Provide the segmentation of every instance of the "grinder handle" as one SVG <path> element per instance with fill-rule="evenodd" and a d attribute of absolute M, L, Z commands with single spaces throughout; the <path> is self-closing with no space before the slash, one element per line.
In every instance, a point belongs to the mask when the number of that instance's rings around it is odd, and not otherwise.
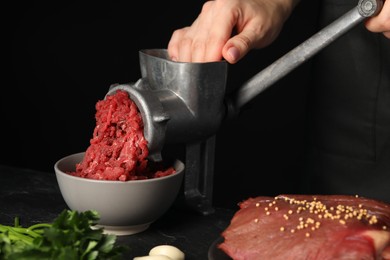
<path fill-rule="evenodd" d="M 360 0 L 357 6 L 349 11 L 333 22 L 296 47 L 244 83 L 234 94 L 231 100 L 227 99 L 228 116 L 231 116 L 230 113 L 237 114 L 240 108 L 274 83 L 280 79 L 314 55 L 350 29 L 366 18 L 378 14 L 383 5 L 383 0 Z"/>

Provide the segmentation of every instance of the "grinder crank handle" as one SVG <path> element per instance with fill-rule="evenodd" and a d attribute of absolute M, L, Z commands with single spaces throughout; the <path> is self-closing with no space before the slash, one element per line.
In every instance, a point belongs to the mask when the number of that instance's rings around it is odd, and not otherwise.
<path fill-rule="evenodd" d="M 240 108 L 256 96 L 262 92 L 278 80 L 303 63 L 322 49 L 353 27 L 366 18 L 378 14 L 383 5 L 383 0 L 360 0 L 357 6 L 321 30 L 286 54 L 244 83 L 233 96 L 231 100 L 227 100 L 228 114 L 236 115 Z"/>

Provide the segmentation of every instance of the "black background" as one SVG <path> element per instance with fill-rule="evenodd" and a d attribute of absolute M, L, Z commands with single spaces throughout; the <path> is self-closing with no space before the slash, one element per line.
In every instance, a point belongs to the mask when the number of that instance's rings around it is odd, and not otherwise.
<path fill-rule="evenodd" d="M 8 17 L 3 35 L 5 64 L 2 77 L 0 134 L 1 138 L 1 164 L 52 172 L 54 163 L 63 156 L 82 151 L 88 147 L 95 123 L 95 103 L 104 97 L 112 83 L 132 83 L 140 78 L 138 54 L 139 49 L 165 48 L 174 29 L 190 25 L 200 11 L 203 1 L 187 0 L 161 1 L 122 1 L 87 4 L 70 2 L 43 4 L 32 3 L 21 5 L 14 4 L 7 9 Z M 217 206 L 235 206 L 237 202 L 249 196 L 299 192 L 299 185 L 303 150 L 306 89 L 310 82 L 310 62 L 302 65 L 252 101 L 238 119 L 224 125 L 217 134 L 216 165 L 214 184 L 214 201 Z M 316 30 L 317 1 L 302 1 L 286 24 L 280 36 L 272 45 L 261 50 L 253 51 L 237 64 L 229 66 L 227 89 L 231 92 L 252 76 L 313 34 Z"/>

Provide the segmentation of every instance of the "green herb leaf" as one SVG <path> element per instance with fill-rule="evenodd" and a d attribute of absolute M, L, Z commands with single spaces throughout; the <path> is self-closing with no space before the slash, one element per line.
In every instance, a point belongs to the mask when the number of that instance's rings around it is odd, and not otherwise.
<path fill-rule="evenodd" d="M 115 245 L 116 240 L 116 236 L 112 235 L 104 234 L 102 228 L 94 227 L 99 219 L 99 214 L 95 211 L 90 211 L 80 212 L 68 210 L 64 210 L 54 221 L 52 224 L 41 223 L 26 228 L 20 227 L 18 219 L 15 219 L 15 226 L 8 226 L 0 225 L 0 259 L 19 260 L 27 259 L 31 260 L 38 259 L 43 260 L 48 259 L 63 260 L 70 260 L 74 259 L 81 260 L 120 259 L 123 252 L 129 248 Z"/>

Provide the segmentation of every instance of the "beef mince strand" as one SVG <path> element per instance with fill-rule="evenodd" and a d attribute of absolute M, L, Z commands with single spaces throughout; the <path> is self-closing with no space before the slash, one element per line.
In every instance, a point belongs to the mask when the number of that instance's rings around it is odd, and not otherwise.
<path fill-rule="evenodd" d="M 390 259 L 390 205 L 382 202 L 357 196 L 337 195 L 281 195 L 274 198 L 270 197 L 262 197 L 250 198 L 239 204 L 240 208 L 233 217 L 230 224 L 222 233 L 223 241 L 217 246 L 234 260 L 248 259 L 253 260 L 261 259 L 284 260 L 300 260 L 304 259 L 313 260 L 354 260 L 358 259 L 371 260 L 376 259 L 381 260 Z"/>
<path fill-rule="evenodd" d="M 96 103 L 96 115 L 95 113 L 96 125 L 89 146 L 86 151 L 84 158 L 80 163 L 76 165 L 76 171 L 69 174 L 76 176 L 93 179 L 104 180 L 117 180 L 122 181 L 146 179 L 164 176 L 171 174 L 176 171 L 171 167 L 165 168 L 160 165 L 153 164 L 153 168 L 147 159 L 148 153 L 147 141 L 144 136 L 142 118 L 136 104 L 131 100 L 126 92 L 122 90 L 118 90 L 117 92 Z"/>

